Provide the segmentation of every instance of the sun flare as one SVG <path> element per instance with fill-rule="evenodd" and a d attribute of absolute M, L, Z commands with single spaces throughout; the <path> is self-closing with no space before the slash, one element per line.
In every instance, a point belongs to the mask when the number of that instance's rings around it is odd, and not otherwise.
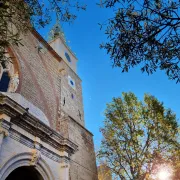
<path fill-rule="evenodd" d="M 160 168 L 157 173 L 157 176 L 159 180 L 171 180 L 173 170 L 172 169 L 170 166 L 164 166 Z"/>
<path fill-rule="evenodd" d="M 165 180 L 170 178 L 171 174 L 168 172 L 164 170 L 161 170 L 158 174 L 158 178 L 161 180 Z"/>

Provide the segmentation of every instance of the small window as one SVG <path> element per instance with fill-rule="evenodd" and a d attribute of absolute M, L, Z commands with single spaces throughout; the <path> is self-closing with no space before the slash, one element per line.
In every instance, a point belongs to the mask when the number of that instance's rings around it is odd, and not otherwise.
<path fill-rule="evenodd" d="M 69 75 L 68 78 L 68 83 L 75 91 L 75 82 Z"/>
<path fill-rule="evenodd" d="M 70 82 L 73 87 L 74 85 L 74 83 L 71 79 Z"/>
<path fill-rule="evenodd" d="M 0 91 L 3 92 L 7 92 L 8 90 L 9 85 L 10 81 L 10 76 L 9 78 L 8 72 L 3 72 L 0 82 Z"/>
<path fill-rule="evenodd" d="M 66 102 L 66 100 L 64 96 L 63 102 L 63 106 L 65 106 Z"/>
<path fill-rule="evenodd" d="M 80 111 L 78 109 L 78 115 L 81 121 L 82 116 Z"/>
<path fill-rule="evenodd" d="M 65 56 L 69 63 L 71 63 L 71 59 L 68 53 L 66 52 L 65 51 Z"/>
<path fill-rule="evenodd" d="M 74 94 L 71 94 L 71 98 L 74 99 Z"/>

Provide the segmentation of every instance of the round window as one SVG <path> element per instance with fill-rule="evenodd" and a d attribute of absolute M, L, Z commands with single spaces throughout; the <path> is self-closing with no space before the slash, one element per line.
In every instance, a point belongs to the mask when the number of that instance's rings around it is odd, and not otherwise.
<path fill-rule="evenodd" d="M 70 61 L 71 63 L 71 59 L 68 53 L 66 52 L 65 51 L 65 56 L 69 63 Z"/>

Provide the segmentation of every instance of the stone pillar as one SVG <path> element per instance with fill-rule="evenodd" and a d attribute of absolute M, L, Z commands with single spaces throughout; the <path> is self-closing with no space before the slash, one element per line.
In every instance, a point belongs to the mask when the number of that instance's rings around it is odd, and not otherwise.
<path fill-rule="evenodd" d="M 10 120 L 10 117 L 4 114 L 0 114 L 0 149 L 1 151 L 1 147 L 3 142 L 4 137 L 8 136 L 9 135 L 8 130 L 3 127 L 3 122 L 8 122 L 9 124 Z"/>
<path fill-rule="evenodd" d="M 1 127 L 0 128 L 0 151 L 1 149 L 1 148 L 4 137 L 8 136 L 9 132 L 8 134 L 8 131 Z"/>
<path fill-rule="evenodd" d="M 70 170 L 69 160 L 65 159 L 64 159 L 62 163 L 60 165 L 60 178 L 58 179 L 63 180 L 69 180 L 69 168 Z"/>

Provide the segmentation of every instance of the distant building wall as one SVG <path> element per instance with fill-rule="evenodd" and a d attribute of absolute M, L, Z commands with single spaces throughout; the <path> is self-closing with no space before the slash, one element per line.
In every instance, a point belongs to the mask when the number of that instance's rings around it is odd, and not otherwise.
<path fill-rule="evenodd" d="M 98 180 L 112 180 L 112 174 L 110 169 L 106 164 L 102 164 L 98 166 Z"/>

